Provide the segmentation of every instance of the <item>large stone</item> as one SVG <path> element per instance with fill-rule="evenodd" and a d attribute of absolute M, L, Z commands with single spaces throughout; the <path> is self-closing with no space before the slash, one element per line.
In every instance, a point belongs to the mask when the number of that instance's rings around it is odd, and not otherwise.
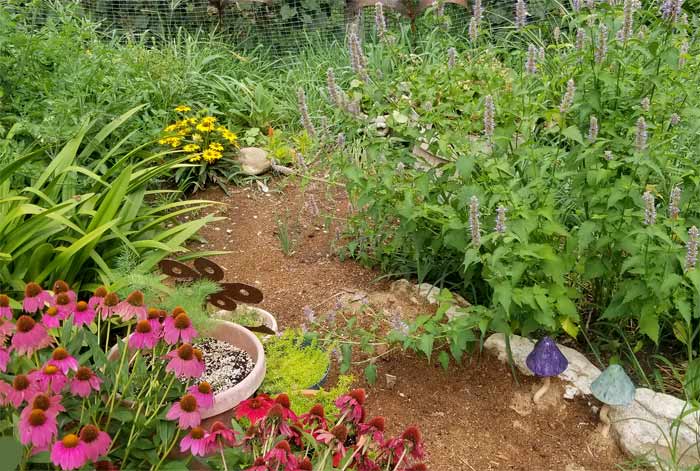
<path fill-rule="evenodd" d="M 262 174 L 268 171 L 271 167 L 271 162 L 268 158 L 268 153 L 263 149 L 252 147 L 245 147 L 240 149 L 237 159 L 241 166 L 241 169 L 244 174 L 253 176 Z"/>
<path fill-rule="evenodd" d="M 565 389 L 564 397 L 570 399 L 577 395 L 591 395 L 590 385 L 602 372 L 581 353 L 573 349 L 558 344 L 559 348 L 569 362 L 568 368 L 558 378 L 568 383 Z M 513 335 L 509 338 L 514 364 L 523 374 L 532 375 L 525 362 L 527 355 L 533 350 L 534 342 L 521 336 Z M 509 362 L 506 350 L 504 334 L 498 333 L 490 336 L 484 343 L 484 348 L 494 354 L 505 363 Z"/>
<path fill-rule="evenodd" d="M 666 394 L 658 393 L 646 388 L 637 388 L 634 402 L 625 407 L 610 407 L 609 417 L 612 423 L 612 428 L 623 451 L 633 456 L 643 456 L 652 462 L 664 464 L 663 469 L 671 469 L 668 465 L 672 463 L 669 447 L 675 440 L 676 455 L 681 458 L 677 465 L 690 466 L 700 464 L 700 412 L 689 413 L 689 407 L 686 402 Z"/>

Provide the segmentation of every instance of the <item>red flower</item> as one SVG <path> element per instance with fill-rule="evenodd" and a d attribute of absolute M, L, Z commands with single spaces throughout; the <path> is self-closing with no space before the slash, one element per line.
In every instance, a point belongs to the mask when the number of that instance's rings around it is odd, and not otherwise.
<path fill-rule="evenodd" d="M 302 414 L 299 418 L 302 424 L 308 427 L 311 427 L 312 431 L 318 428 L 327 428 L 328 426 L 323 406 L 320 404 L 316 404 L 310 409 L 308 413 Z"/>
<path fill-rule="evenodd" d="M 273 447 L 264 457 L 268 464 L 274 468 L 272 469 L 292 469 L 297 466 L 297 462 L 296 457 L 292 454 L 290 446 L 286 440 L 282 440 Z"/>
<path fill-rule="evenodd" d="M 270 470 L 265 459 L 261 457 L 257 458 L 256 458 L 252 466 L 243 471 L 268 471 Z"/>
<path fill-rule="evenodd" d="M 286 420 L 296 421 L 297 417 L 295 413 L 291 410 L 291 404 L 288 395 L 284 393 L 278 395 L 275 399 L 276 403 L 282 406 L 283 410 L 283 418 Z"/>
<path fill-rule="evenodd" d="M 383 442 L 383 435 L 385 428 L 385 419 L 382 417 L 375 417 L 367 423 L 359 424 L 358 429 L 359 435 L 370 435 L 374 441 L 379 443 Z"/>
<path fill-rule="evenodd" d="M 235 414 L 237 419 L 244 417 L 251 421 L 251 423 L 256 423 L 260 420 L 265 417 L 274 404 L 274 402 L 266 395 L 262 394 L 241 402 L 236 408 Z"/>
<path fill-rule="evenodd" d="M 341 413 L 351 420 L 353 422 L 358 423 L 362 421 L 364 417 L 364 410 L 363 406 L 366 396 L 364 389 L 357 389 L 349 392 L 349 394 L 341 396 L 335 401 L 335 405 L 340 409 Z"/>

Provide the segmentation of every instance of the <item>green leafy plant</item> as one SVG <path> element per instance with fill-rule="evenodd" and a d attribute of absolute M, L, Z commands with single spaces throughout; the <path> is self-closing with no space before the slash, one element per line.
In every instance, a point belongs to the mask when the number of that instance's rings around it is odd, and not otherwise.
<path fill-rule="evenodd" d="M 298 332 L 289 329 L 279 336 L 272 337 L 264 343 L 266 356 L 267 374 L 261 386 L 262 390 L 270 393 L 289 392 L 307 389 L 318 384 L 327 373 L 330 366 L 329 353 L 313 341 L 305 343 L 305 337 Z"/>

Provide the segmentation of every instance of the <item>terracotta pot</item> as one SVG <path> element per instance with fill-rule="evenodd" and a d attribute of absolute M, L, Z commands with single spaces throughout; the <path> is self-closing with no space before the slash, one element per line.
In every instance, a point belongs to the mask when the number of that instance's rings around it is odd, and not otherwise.
<path fill-rule="evenodd" d="M 228 343 L 248 353 L 254 363 L 254 368 L 243 380 L 233 387 L 215 394 L 215 405 L 210 409 L 202 411 L 202 419 L 208 419 L 205 424 L 210 424 L 217 420 L 221 420 L 225 423 L 229 422 L 235 406 L 255 393 L 263 381 L 266 370 L 265 356 L 262 344 L 256 335 L 244 327 L 234 323 L 217 319 L 211 319 L 211 328 L 208 337 Z M 108 357 L 110 361 L 118 360 L 119 354 L 116 344 L 109 352 Z"/>

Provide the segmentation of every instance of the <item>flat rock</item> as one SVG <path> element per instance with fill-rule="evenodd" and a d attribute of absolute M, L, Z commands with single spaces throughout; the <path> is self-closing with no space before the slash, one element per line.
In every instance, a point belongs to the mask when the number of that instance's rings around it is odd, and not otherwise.
<path fill-rule="evenodd" d="M 563 396 L 569 400 L 577 395 L 591 395 L 590 385 L 602 372 L 582 354 L 574 349 L 556 344 L 569 362 L 568 368 L 558 376 L 561 380 L 568 383 Z M 525 375 L 533 375 L 526 365 L 526 357 L 533 350 L 534 342 L 529 339 L 513 334 L 510 338 L 511 350 L 515 366 Z M 484 344 L 485 349 L 495 355 L 504 363 L 508 363 L 504 335 L 499 332 L 488 337 Z"/>
<path fill-rule="evenodd" d="M 685 401 L 666 394 L 658 393 L 646 388 L 637 388 L 635 399 L 628 407 L 610 407 L 609 417 L 612 423 L 611 427 L 623 451 L 633 456 L 645 456 L 650 462 L 667 464 L 671 462 L 668 444 L 673 442 L 675 436 L 677 455 L 683 455 L 678 464 L 685 466 L 692 466 L 700 463 L 700 452 L 698 446 L 700 434 L 700 412 L 688 414 L 688 405 Z M 688 415 L 679 420 L 684 414 Z"/>
<path fill-rule="evenodd" d="M 244 147 L 239 150 L 239 153 L 237 159 L 241 166 L 241 171 L 247 175 L 253 176 L 262 174 L 268 171 L 271 167 L 271 162 L 268 158 L 268 153 L 263 149 L 255 147 Z"/>

